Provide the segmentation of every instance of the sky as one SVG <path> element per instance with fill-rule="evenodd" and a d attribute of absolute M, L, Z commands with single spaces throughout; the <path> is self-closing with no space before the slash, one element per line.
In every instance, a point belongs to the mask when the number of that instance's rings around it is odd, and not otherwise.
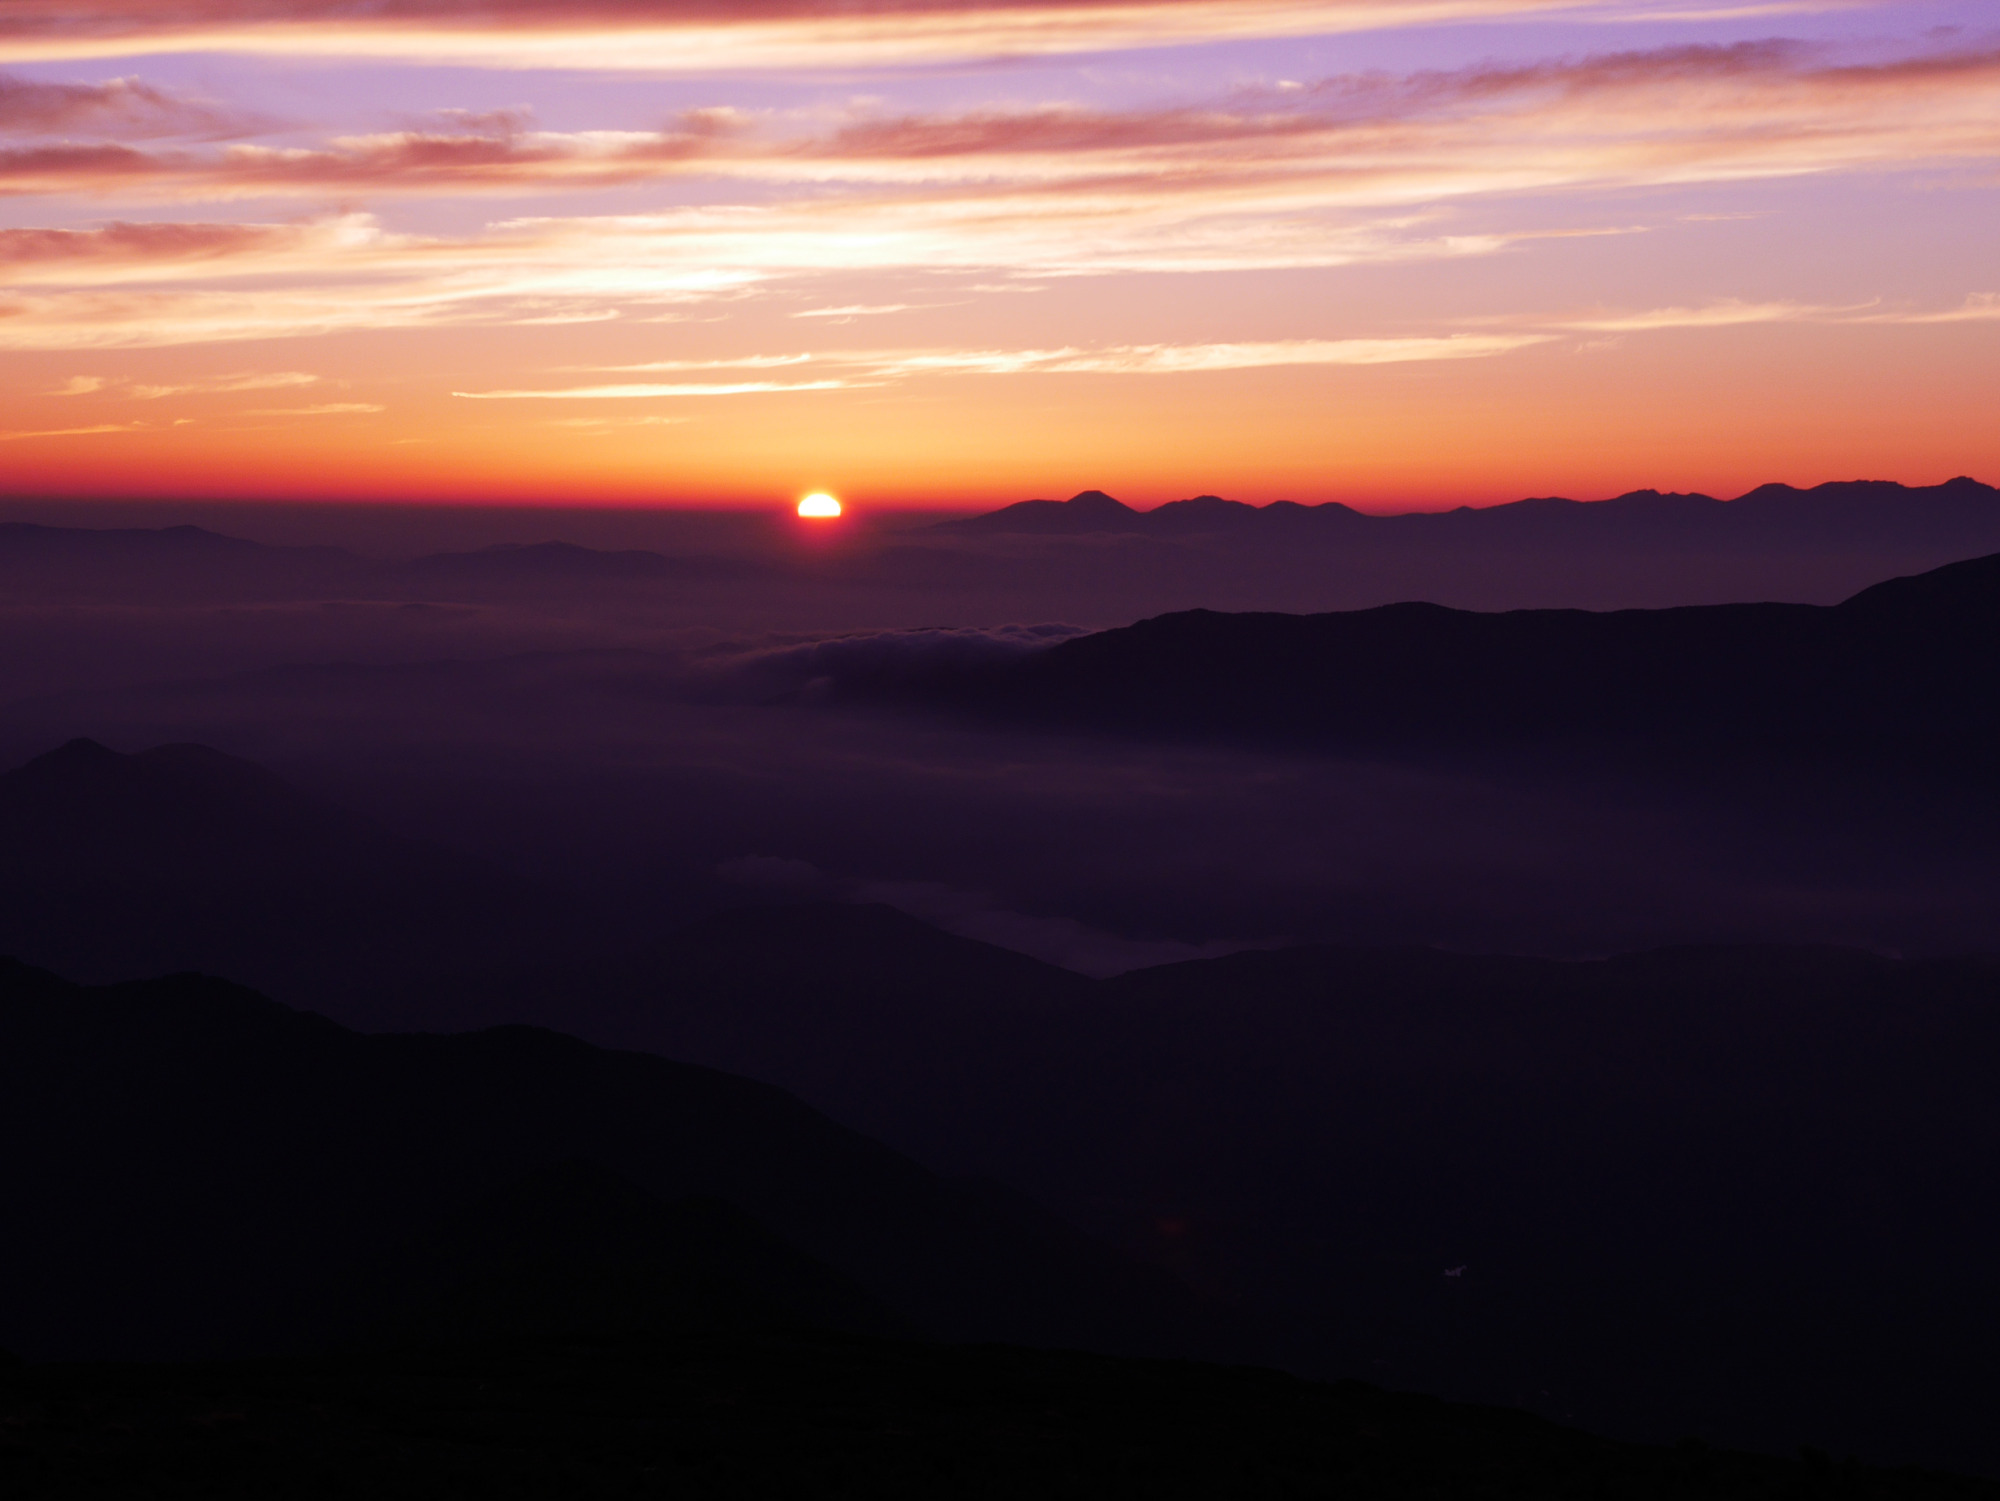
<path fill-rule="evenodd" d="M 0 18 L 0 486 L 10 494 L 770 506 L 824 488 L 859 506 L 976 507 L 1098 486 L 1140 506 L 1203 493 L 1393 510 L 1654 488 L 1734 495 L 1767 481 L 2000 479 L 2000 3 L 1989 0 L 554 0 L 10 0 Z"/>

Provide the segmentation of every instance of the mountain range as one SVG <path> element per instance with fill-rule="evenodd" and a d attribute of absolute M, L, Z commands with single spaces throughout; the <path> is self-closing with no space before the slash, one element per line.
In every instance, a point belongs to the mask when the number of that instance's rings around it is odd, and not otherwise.
<path fill-rule="evenodd" d="M 1294 608 L 1296 598 L 1400 590 L 1404 597 L 1450 597 L 1485 607 L 1487 595 L 1588 605 L 1652 603 L 1663 593 L 1678 599 L 1822 598 L 1878 568 L 1920 568 L 2000 550 L 2000 502 L 1993 487 L 1964 477 L 1926 488 L 1871 481 L 1761 486 L 1734 500 L 1644 490 L 1592 503 L 1550 498 L 1444 511 L 1373 515 L 1337 503 L 1249 505 L 1206 494 L 1139 512 L 1094 489 L 1065 501 L 1033 500 L 942 523 L 875 524 L 833 545 L 804 546 L 781 529 L 664 529 L 670 548 L 592 548 L 554 539 L 449 549 L 398 562 L 334 546 L 261 544 L 196 526 L 94 528 L 0 521 L 0 590 L 26 601 L 62 597 L 124 603 L 215 603 L 302 598 L 445 600 L 640 598 L 698 590 L 711 625 L 725 591 L 763 584 L 778 590 L 913 591 L 932 620 L 938 602 L 980 600 L 1001 611 L 1042 600 L 1073 616 L 1095 595 L 1129 599 L 1149 614 L 1171 601 Z M 1061 563 L 1047 551 L 1066 539 L 1088 546 Z"/>
<path fill-rule="evenodd" d="M 408 1332 L 556 1337 L 612 1322 L 632 1334 L 791 1324 L 1242 1358 L 1509 1405 L 1625 1437 L 1788 1447 L 1804 1442 L 1884 1459 L 2000 1471 L 1989 1428 L 2000 1305 L 1980 1267 L 1994 1215 L 1975 1185 L 2000 1147 L 2000 1117 L 1986 1084 L 2000 1050 L 2000 973 L 1989 960 L 1898 961 L 1841 949 L 1706 948 L 1569 962 L 1315 946 L 1169 965 L 1094 982 L 866 905 L 750 909 L 709 920 L 637 955 L 534 979 L 552 1019 L 625 1052 L 522 1026 L 443 1036 L 358 1034 L 199 976 L 84 989 L 17 965 L 5 971 L 0 1097 L 21 1164 L 12 1200 L 42 1231 L 7 1244 L 0 1345 L 39 1356 L 220 1354 Z"/>
<path fill-rule="evenodd" d="M 109 1355 L 258 1349 L 278 1332 L 435 1323 L 440 1302 L 476 1326 L 498 1306 L 576 1317 L 580 1280 L 683 1322 L 702 1308 L 793 1310 L 862 1330 L 915 1329 L 1189 1353 L 1247 1351 L 1315 1375 L 1358 1374 L 1657 1440 L 1685 1430 L 1736 1443 L 1838 1442 L 1862 1453 L 2000 1470 L 1983 1432 L 2000 1311 L 1975 1263 L 1993 1225 L 1976 1183 L 2000 1144 L 1986 1077 L 2000 1052 L 2000 973 L 1990 963 L 1777 947 L 1684 949 L 1585 963 L 1316 946 L 1156 967 L 1098 982 L 865 903 L 743 907 L 651 939 L 583 930 L 490 882 L 482 867 L 402 843 L 242 762 L 188 746 L 127 756 L 77 744 L 10 776 L 16 947 L 49 964 L 49 934 L 137 974 L 166 954 L 245 974 L 297 939 L 296 974 L 337 1013 L 393 1030 L 521 1017 L 592 1041 L 518 1027 L 448 1036 L 365 1036 L 197 977 L 80 989 L 30 969 L 10 970 L 5 1125 L 22 1153 L 21 1212 L 64 1231 L 16 1240 L 3 1285 L 33 1292 L 0 1326 L 0 1348 Z M 1114 1275 L 1079 1236 L 968 1180 L 1012 1184 L 1128 1259 Z M 595 1243 L 552 1245 L 538 1225 L 595 1224 Z M 1147 1263 L 1237 1315 L 1146 1283 Z M 76 863 L 37 886 L 33 872 L 66 848 Z M 825 1161 L 810 1192 L 784 1162 Z M 716 1269 L 757 1264 L 768 1270 L 746 1287 Z M 977 1244 L 1015 1264 L 1005 1277 L 973 1254 Z M 546 1286 L 549 1261 L 589 1270 Z"/>
<path fill-rule="evenodd" d="M 1307 505 L 1281 500 L 1260 507 L 1207 494 L 1139 511 L 1098 490 L 1085 490 L 1064 501 L 1030 499 L 982 515 L 936 523 L 933 530 L 960 535 L 1076 535 L 1109 534 L 1243 536 L 1281 532 L 1295 540 L 1317 535 L 1380 541 L 1390 534 L 1435 545 L 1453 533 L 1476 535 L 1490 544 L 1621 533 L 1663 544 L 1717 536 L 1816 538 L 1823 546 L 1887 540 L 1939 542 L 1987 552 L 2000 543 L 2000 490 L 1963 475 L 1938 485 L 1914 488 L 1887 481 L 1832 482 L 1805 489 L 1772 482 L 1733 499 L 1644 489 L 1593 503 L 1548 496 L 1483 507 L 1387 514 L 1366 513 L 1337 502 Z"/>
<path fill-rule="evenodd" d="M 758 1338 L 807 1323 L 857 1339 L 981 1340 L 1252 1360 L 1510 1405 L 1636 1439 L 1821 1446 L 1994 1473 L 2000 1306 L 1979 1260 L 1997 1225 L 1982 1184 L 1999 1149 L 2000 971 L 1967 950 L 1992 935 L 1997 555 L 1875 585 L 1840 604 L 1480 613 L 1416 604 L 1316 615 L 1182 611 L 1119 628 L 924 653 L 919 633 L 760 647 L 768 693 L 687 709 L 667 679 L 617 668 L 605 700 L 533 689 L 571 669 L 530 657 L 491 670 L 489 719 L 448 703 L 402 732 L 441 766 L 433 799 L 488 776 L 507 800 L 605 874 L 587 893 L 495 838 L 482 859 L 292 784 L 253 762 L 185 742 L 126 755 L 77 739 L 0 778 L 1 1120 L 18 1166 L 9 1191 L 31 1233 L 0 1240 L 0 1345 L 34 1357 L 178 1357 L 472 1340 Z M 1526 798 L 1534 775 L 1583 788 L 1564 816 L 1608 821 L 1611 767 L 1658 810 L 1615 863 L 1692 885 L 1666 840 L 1701 799 L 1657 789 L 1697 778 L 1742 805 L 1786 804 L 1797 867 L 1856 859 L 1912 909 L 1960 901 L 1954 957 L 1738 941 L 1560 958 L 1298 941 L 1296 928 L 1223 930 L 1260 948 L 1092 979 L 871 904 L 897 884 L 830 874 L 800 831 L 896 874 L 898 822 L 928 817 L 962 884 L 929 892 L 949 911 L 1015 819 L 1059 825 L 1042 848 L 1084 859 L 1103 796 L 1129 796 L 1184 882 L 1216 856 L 1237 788 L 1275 787 L 1284 817 L 1307 822 L 1313 782 L 1448 789 L 1445 762 Z M 612 728 L 574 771 L 618 827 L 582 829 L 584 798 L 516 775 L 569 727 L 505 762 L 491 726 L 593 712 Z M 322 734 L 388 692 L 375 668 L 298 668 L 284 683 L 340 679 L 348 697 L 245 687 L 246 712 Z M 666 847 L 699 844 L 720 866 L 680 905 L 645 880 Z M 1867 842 L 1891 825 L 1958 884 L 1905 881 Z M 1366 932 L 1369 865 L 1344 887 L 1304 864 L 1301 905 L 1348 900 Z M 1534 867 L 1479 865 L 1468 841 L 1418 899 Z M 386 672 L 426 705 L 482 664 Z M 1580 845 L 1529 818 L 1503 832 L 1559 865 Z M 646 735 L 671 739 L 686 777 L 645 781 Z M 1305 826 L 1335 869 L 1355 823 Z M 1175 823 L 1187 795 L 1222 809 L 1210 824 Z M 1841 887 L 1799 895 L 1837 927 Z M 1183 747 L 1201 778 L 1173 780 L 1164 747 Z"/>
<path fill-rule="evenodd" d="M 1142 736 L 1341 752 L 1486 754 L 1558 747 L 1665 759 L 1829 763 L 1986 782 L 2000 752 L 2000 668 L 1987 644 L 2000 629 L 2000 554 L 1876 585 L 1835 606 L 1748 604 L 1605 612 L 1524 610 L 1484 614 L 1416 603 L 1310 616 L 1186 611 L 1082 636 L 1006 660 L 943 664 L 923 678 L 873 681 L 860 672 L 839 686 L 856 699 L 885 698 L 973 712 L 985 719 Z"/>
<path fill-rule="evenodd" d="M 421 597 L 428 592 L 491 588 L 640 585 L 696 580 L 740 580 L 769 571 L 749 561 L 708 555 L 666 555 L 646 549 L 597 549 L 554 540 L 532 544 L 503 543 L 472 550 L 428 554 L 403 562 L 379 559 L 329 545 L 270 545 L 191 525 L 145 528 L 60 527 L 24 522 L 0 522 L 0 586 L 25 596 L 82 595 L 229 599 L 317 594 L 360 597 Z"/>

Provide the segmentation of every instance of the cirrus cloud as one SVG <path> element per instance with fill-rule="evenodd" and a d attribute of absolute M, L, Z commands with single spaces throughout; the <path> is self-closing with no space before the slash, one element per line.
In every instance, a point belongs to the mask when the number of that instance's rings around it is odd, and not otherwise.
<path fill-rule="evenodd" d="M 80 133 L 127 138 L 238 134 L 251 127 L 250 121 L 203 102 L 191 100 L 130 77 L 91 83 L 45 81 L 0 74 L 0 132 L 33 135 L 66 135 Z"/>
<path fill-rule="evenodd" d="M 519 113 L 445 114 L 441 127 L 336 137 L 315 148 L 238 143 L 211 150 L 147 150 L 112 142 L 55 142 L 0 151 L 0 194 L 125 192 L 172 199 L 369 192 L 490 194 L 593 190 L 663 177 L 915 192 L 974 187 L 988 202 L 1053 190 L 1104 198 L 1235 194 L 1332 206 L 1376 206 L 1509 193 L 1717 181 L 2000 160 L 2000 50 L 1935 50 L 1859 64 L 1795 42 L 1670 47 L 1458 70 L 1343 75 L 1282 89 L 1249 90 L 1210 104 L 1106 110 L 1056 104 L 952 114 L 859 115 L 823 131 L 789 132 L 774 122 L 722 108 L 687 111 L 658 131 L 536 131 Z"/>
<path fill-rule="evenodd" d="M 452 392 L 456 397 L 487 400 L 551 399 L 624 400 L 833 390 L 934 375 L 1182 374 L 1308 365 L 1365 365 L 1488 358 L 1553 340 L 1553 333 L 1516 333 L 1387 339 L 1301 340 L 1230 344 L 1133 346 L 1093 349 L 878 352 L 763 358 L 726 364 L 799 363 L 806 361 L 853 369 L 856 378 L 837 377 L 814 381 L 713 384 L 601 384 L 575 387 Z M 618 369 L 682 368 L 677 362 Z"/>
<path fill-rule="evenodd" d="M 406 63 L 684 73 L 777 67 L 816 69 L 890 66 L 1316 35 L 1580 13 L 1611 19 L 1653 19 L 1657 8 L 1630 0 L 573 0 L 379 0 L 361 9 L 344 0 L 13 0 L 0 18 L 0 61 L 106 58 L 182 52 L 357 58 Z M 1727 7 L 1742 14 L 1825 8 L 1843 0 L 1791 0 L 1787 3 Z"/>
<path fill-rule="evenodd" d="M 1282 89 L 1240 91 L 1204 105 L 1108 110 L 1056 105 L 938 114 L 859 112 L 825 127 L 714 109 L 685 113 L 657 132 L 535 131 L 521 112 L 442 115 L 436 128 L 336 138 L 319 147 L 232 146 L 149 151 L 117 143 L 38 145 L 0 153 L 0 191 L 113 192 L 156 197 L 552 192 L 668 176 L 694 183 L 675 206 L 640 213 L 526 216 L 451 235 L 392 234 L 359 212 L 286 224 L 142 223 L 0 232 L 0 257 L 15 295 L 0 323 L 0 348 L 96 348 L 474 322 L 579 323 L 831 273 L 962 272 L 1030 277 L 1258 270 L 1489 256 L 1546 235 L 1624 231 L 1639 225 L 1479 229 L 1483 206 L 1518 199 L 1775 178 L 1958 167 L 1984 173 L 2000 160 L 2000 51 L 1943 47 L 1861 64 L 1805 44 L 1769 42 L 1614 52 L 1521 65 L 1345 75 Z M 1681 324 L 1770 321 L 1752 308 L 1680 311 Z M 911 303 L 832 304 L 824 317 L 915 306 Z"/>

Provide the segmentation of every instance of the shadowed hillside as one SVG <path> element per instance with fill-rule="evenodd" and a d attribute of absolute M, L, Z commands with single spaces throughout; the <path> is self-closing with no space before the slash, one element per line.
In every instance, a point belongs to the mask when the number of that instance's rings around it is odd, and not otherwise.
<path fill-rule="evenodd" d="M 764 1084 L 522 1027 L 451 1036 L 357 1034 L 221 982 L 190 976 L 92 990 L 10 963 L 0 968 L 0 1124 L 15 1156 L 10 1209 L 36 1232 L 0 1244 L 0 1347 L 39 1357 L 160 1357 L 284 1348 L 366 1333 L 426 1285 L 505 1309 L 519 1300 L 496 1294 L 551 1259 L 618 1271 L 642 1305 L 665 1280 L 707 1303 L 735 1300 L 847 1323 L 892 1320 L 927 1335 L 1181 1353 L 1246 1352 L 1255 1344 L 1165 1276 L 1103 1250 L 995 1186 L 941 1179 Z M 699 1292 L 726 1268 L 738 1290 Z M 685 1205 L 690 1198 L 723 1201 L 719 1213 Z M 542 1224 L 565 1204 L 566 1232 Z"/>
<path fill-rule="evenodd" d="M 1805 1441 L 2000 1471 L 1982 1412 L 2000 1389 L 1984 1352 L 2000 1335 L 2000 1305 L 1978 1267 L 1996 1217 L 1978 1185 L 2000 1150 L 2000 1116 L 1985 1082 L 2000 1061 L 2000 973 L 1992 960 L 1902 961 L 1828 948 L 1677 949 L 1589 963 L 1486 957 L 1413 949 L 1296 948 L 1148 969 L 1095 983 L 869 908 L 810 907 L 741 914 L 681 933 L 598 995 L 606 1009 L 577 1018 L 625 1042 L 714 1062 L 778 1083 L 938 1167 L 1016 1182 L 1088 1228 L 1224 1297 L 1256 1305 L 1312 1334 L 1298 1354 L 1314 1368 L 1502 1402 L 1636 1436 L 1703 1435 L 1782 1448 Z"/>
<path fill-rule="evenodd" d="M 1013 662 L 941 673 L 908 696 L 1011 721 L 1227 743 L 1379 753 L 1474 754 L 1561 746 L 1663 759 L 1782 760 L 1985 778 L 2000 749 L 2000 671 L 1987 645 L 2000 625 L 2000 554 L 1885 583 L 1832 608 L 1771 604 L 1613 612 L 1529 611 L 1481 614 L 1416 603 L 1316 616 L 1186 612 L 1073 639 Z M 848 690 L 862 697 L 881 690 L 862 680 Z"/>
<path fill-rule="evenodd" d="M 186 969 L 224 973 L 317 1004 L 388 983 L 407 990 L 467 964 L 517 955 L 569 916 L 561 896 L 470 858 L 397 835 L 348 810 L 309 795 L 255 764 L 197 745 L 167 745 L 127 756 L 79 739 L 0 776 L 0 950 L 94 982 Z"/>

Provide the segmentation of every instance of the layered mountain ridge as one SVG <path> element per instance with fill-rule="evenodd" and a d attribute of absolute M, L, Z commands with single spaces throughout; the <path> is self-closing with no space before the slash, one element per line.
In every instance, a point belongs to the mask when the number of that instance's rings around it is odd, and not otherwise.
<path fill-rule="evenodd" d="M 1733 499 L 1643 488 L 1601 501 L 1540 497 L 1487 506 L 1377 514 L 1332 501 L 1311 505 L 1282 500 L 1259 506 L 1207 494 L 1139 511 L 1100 490 L 1085 490 L 1064 501 L 1031 499 L 974 517 L 938 523 L 934 530 L 962 535 L 1135 533 L 1142 534 L 1250 534 L 1257 530 L 1344 529 L 1347 535 L 1394 530 L 1423 533 L 1433 540 L 1452 530 L 1478 529 L 1483 536 L 1626 525 L 1649 531 L 1812 528 L 1850 541 L 1857 533 L 1990 528 L 2000 523 L 2000 490 L 1965 475 L 1934 486 L 1907 486 L 1893 481 L 1835 481 L 1804 489 L 1781 483 L 1763 484 Z"/>
<path fill-rule="evenodd" d="M 1987 645 L 2000 625 L 2000 553 L 1872 586 L 1837 606 L 1746 604 L 1603 612 L 1532 610 L 1485 613 L 1414 603 L 1315 615 L 1186 611 L 1073 638 L 1009 661 L 946 666 L 915 684 L 856 678 L 842 687 L 858 699 L 895 697 L 1008 722 L 1336 752 L 1447 752 L 1470 755 L 1528 747 L 1637 751 L 1642 755 L 1835 763 L 1984 778 L 2000 751 L 2000 671 Z"/>

